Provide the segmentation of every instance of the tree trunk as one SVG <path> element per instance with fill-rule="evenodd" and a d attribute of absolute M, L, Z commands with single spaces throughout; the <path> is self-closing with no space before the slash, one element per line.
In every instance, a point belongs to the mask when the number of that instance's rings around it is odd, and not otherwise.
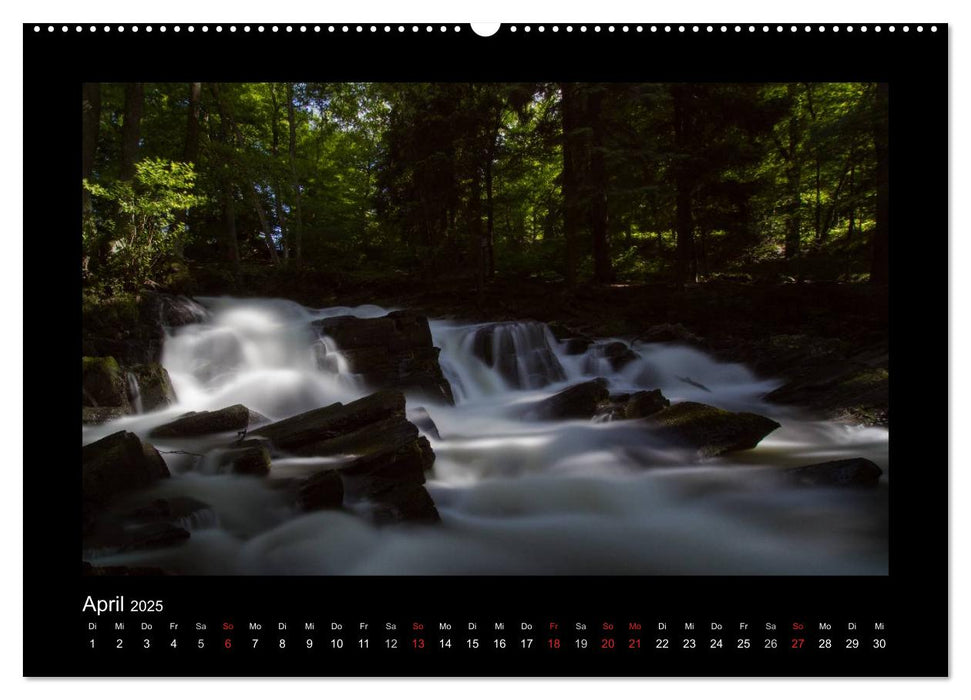
<path fill-rule="evenodd" d="M 873 133 L 876 156 L 876 219 L 873 237 L 873 253 L 870 280 L 872 284 L 887 284 L 889 277 L 889 206 L 888 119 L 889 92 L 887 83 L 878 83 L 876 94 L 876 106 Z"/>
<path fill-rule="evenodd" d="M 201 83 L 189 83 L 189 106 L 187 120 L 186 137 L 182 161 L 188 163 L 196 163 L 198 159 L 200 136 L 201 87 Z"/>
<path fill-rule="evenodd" d="M 234 195 L 232 185 L 226 177 L 223 184 L 222 197 L 224 228 L 222 245 L 225 258 L 231 262 L 236 272 L 238 272 L 240 260 L 238 246 L 238 239 L 236 229 Z"/>
<path fill-rule="evenodd" d="M 846 238 L 847 241 L 852 240 L 854 234 L 855 222 L 856 193 L 855 188 L 855 163 L 850 172 L 849 195 L 850 203 L 848 215 L 848 224 Z"/>
<path fill-rule="evenodd" d="M 564 233 L 566 248 L 565 275 L 567 286 L 572 287 L 576 286 L 577 264 L 577 241 L 579 225 L 579 193 L 580 139 L 577 131 L 579 124 L 579 98 L 577 85 L 569 83 L 560 84 L 563 138 L 562 149 L 563 158 L 562 191 L 564 214 Z"/>
<path fill-rule="evenodd" d="M 238 274 L 240 261 L 235 215 L 234 191 L 230 165 L 228 156 L 219 156 L 224 226 L 223 231 L 222 247 L 225 258 L 231 263 Z M 230 127 L 228 123 L 228 117 L 221 98 L 218 84 L 210 82 L 209 86 L 216 103 L 219 116 L 219 139 L 225 149 L 231 149 Z"/>
<path fill-rule="evenodd" d="M 287 83 L 287 92 L 289 139 L 289 162 L 291 177 L 291 185 L 294 197 L 294 212 L 296 221 L 293 244 L 293 253 L 295 258 L 298 262 L 302 256 L 302 233 L 301 194 L 296 165 L 296 125 L 293 92 L 293 83 Z"/>
<path fill-rule="evenodd" d="M 200 121 L 201 83 L 189 83 L 189 99 L 185 140 L 182 158 L 183 163 L 195 165 L 198 159 L 200 140 Z M 188 226 L 188 211 L 180 210 L 176 216 L 176 224 L 184 226 Z M 182 244 L 182 239 L 176 239 L 175 246 L 175 253 L 181 257 L 183 253 Z"/>
<path fill-rule="evenodd" d="M 675 225 L 677 240 L 677 281 L 682 287 L 687 281 L 695 282 L 693 271 L 695 255 L 691 206 L 693 180 L 688 165 L 682 161 L 675 169 L 676 205 Z M 688 151 L 689 130 L 688 126 L 690 106 L 688 104 L 687 86 L 676 85 L 672 87 L 674 114 L 675 150 L 685 158 Z"/>
<path fill-rule="evenodd" d="M 786 173 L 786 178 L 789 202 L 786 223 L 785 246 L 785 256 L 787 260 L 792 260 L 798 257 L 800 250 L 800 242 L 801 184 L 799 155 L 798 150 L 799 138 L 798 107 L 796 103 L 796 96 L 797 90 L 795 84 L 788 84 L 788 95 L 792 101 L 792 112 L 788 125 L 788 149 L 784 151 L 784 156 L 787 162 Z"/>
<path fill-rule="evenodd" d="M 121 155 L 120 180 L 131 180 L 135 174 L 135 166 L 140 138 L 140 123 L 144 106 L 144 85 L 140 83 L 128 83 L 125 87 L 125 100 L 121 139 Z"/>
<path fill-rule="evenodd" d="M 94 166 L 100 127 L 101 103 L 100 83 L 85 83 L 82 87 L 82 179 L 90 182 L 93 175 Z M 82 227 L 90 237 L 94 235 L 93 206 L 90 192 L 82 186 Z"/>
<path fill-rule="evenodd" d="M 271 262 L 276 266 L 279 262 L 279 257 L 272 236 L 272 228 L 270 225 L 261 201 L 257 184 L 255 182 L 250 189 L 251 202 L 257 215 L 266 245 L 270 256 Z"/>
<path fill-rule="evenodd" d="M 820 246 L 823 241 L 823 236 L 821 214 L 822 210 L 821 203 L 821 157 L 817 150 L 815 158 L 815 246 Z"/>
<path fill-rule="evenodd" d="M 612 281 L 612 274 L 609 247 L 608 226 L 607 189 L 604 146 L 604 130 L 602 110 L 604 87 L 598 86 L 591 89 L 589 101 L 589 121 L 592 132 L 592 145 L 590 158 L 591 226 L 595 281 L 599 284 L 606 284 Z"/>
<path fill-rule="evenodd" d="M 495 141 L 493 137 L 490 143 L 490 147 L 487 154 L 485 173 L 486 195 L 486 234 L 485 238 L 486 244 L 486 275 L 490 280 L 495 277 L 494 243 L 494 218 L 493 195 L 493 165 L 492 161 L 494 156 Z"/>
<path fill-rule="evenodd" d="M 485 250 L 486 244 L 482 229 L 481 212 L 481 175 L 477 166 L 472 176 L 468 208 L 470 232 L 470 242 L 473 247 L 472 258 L 475 269 L 475 278 L 477 302 L 481 306 L 484 290 Z"/>

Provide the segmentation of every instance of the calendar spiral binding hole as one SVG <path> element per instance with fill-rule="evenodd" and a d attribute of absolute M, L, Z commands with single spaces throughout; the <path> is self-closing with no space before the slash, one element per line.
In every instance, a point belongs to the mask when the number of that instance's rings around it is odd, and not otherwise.
<path fill-rule="evenodd" d="M 231 33 L 272 32 L 312 34 L 326 33 L 359 33 L 363 34 L 394 33 L 447 33 L 450 27 L 454 33 L 462 32 L 462 25 L 376 25 L 345 24 L 339 25 L 248 25 L 123 25 L 87 25 L 88 33 L 132 32 L 159 33 L 202 32 Z M 513 24 L 503 27 L 511 33 L 523 32 L 552 33 L 646 33 L 759 33 L 798 33 L 799 25 L 697 25 L 643 24 L 629 25 L 585 25 L 517 25 Z M 900 32 L 907 33 L 939 32 L 938 25 L 864 25 L 801 25 L 805 33 L 834 33 Z M 59 28 L 62 33 L 71 32 L 72 25 L 46 25 L 46 32 L 55 33 Z M 84 25 L 73 25 L 74 33 L 83 33 Z M 44 25 L 34 25 L 33 32 L 38 33 L 44 32 Z"/>

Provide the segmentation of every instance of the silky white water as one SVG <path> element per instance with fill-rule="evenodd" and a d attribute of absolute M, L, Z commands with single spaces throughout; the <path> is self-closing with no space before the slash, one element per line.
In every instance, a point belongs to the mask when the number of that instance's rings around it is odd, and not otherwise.
<path fill-rule="evenodd" d="M 269 479 L 217 474 L 194 455 L 225 443 L 225 437 L 154 442 L 173 473 L 140 499 L 189 496 L 211 505 L 211 515 L 192 521 L 189 542 L 175 547 L 103 556 L 85 553 L 97 565 L 157 566 L 179 574 L 886 574 L 887 570 L 887 430 L 808 420 L 797 412 L 760 400 L 780 382 L 758 379 L 742 365 L 718 362 L 699 350 L 674 344 L 633 344 L 640 357 L 615 372 L 603 356 L 603 338 L 581 355 L 570 356 L 542 324 L 504 324 L 491 335 L 495 347 L 515 347 L 515 364 L 502 372 L 483 363 L 471 351 L 477 326 L 433 319 L 430 325 L 444 374 L 452 385 L 456 406 L 444 406 L 409 396 L 408 407 L 425 406 L 443 439 L 429 437 L 437 458 L 427 485 L 442 518 L 441 525 L 377 527 L 349 512 L 297 513 L 273 478 L 309 475 L 327 465 L 327 458 L 275 459 Z M 166 339 L 162 358 L 179 398 L 177 406 L 83 429 L 85 444 L 124 428 L 148 439 L 149 430 L 189 410 L 213 410 L 239 402 L 275 421 L 329 403 L 357 399 L 372 390 L 342 364 L 318 369 L 316 343 L 329 343 L 310 328 L 312 320 L 339 315 L 379 317 L 391 310 L 373 306 L 309 309 L 287 300 L 210 298 L 200 300 L 209 312 L 205 321 L 173 330 Z M 524 421 L 521 416 L 529 404 L 587 378 L 607 377 L 611 393 L 659 388 L 673 402 L 688 400 L 767 415 L 783 425 L 755 449 L 705 461 L 652 440 L 634 421 Z M 848 457 L 867 457 L 885 471 L 875 491 L 787 487 L 776 473 L 783 468 Z"/>

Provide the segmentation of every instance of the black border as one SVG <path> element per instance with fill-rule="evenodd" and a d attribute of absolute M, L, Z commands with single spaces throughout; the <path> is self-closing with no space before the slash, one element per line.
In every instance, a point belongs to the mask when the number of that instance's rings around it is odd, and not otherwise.
<path fill-rule="evenodd" d="M 300 25 L 264 25 L 264 31 L 183 25 L 124 31 L 40 25 L 24 24 L 25 285 L 25 415 L 43 415 L 43 447 L 25 452 L 24 475 L 24 675 L 312 675 L 352 675 L 897 676 L 939 676 L 948 674 L 948 458 L 942 429 L 947 377 L 927 375 L 929 361 L 945 362 L 947 187 L 948 28 L 869 25 L 866 33 L 832 25 L 783 25 L 783 31 L 707 25 L 619 25 L 582 25 L 504 28 L 490 38 L 478 37 L 467 25 L 385 31 L 382 25 L 300 31 Z M 79 475 L 71 482 L 78 459 L 76 407 L 68 390 L 46 388 L 78 386 L 79 370 L 59 348 L 80 340 L 77 168 L 81 125 L 76 113 L 81 83 L 86 81 L 310 80 L 561 81 L 876 81 L 890 83 L 891 179 L 891 319 L 894 483 L 891 492 L 891 575 L 884 577 L 482 577 L 274 578 L 206 577 L 151 579 L 81 577 L 79 569 Z M 559 622 L 642 619 L 648 625 L 659 619 L 746 619 L 883 621 L 887 626 L 888 649 L 854 656 L 816 653 L 670 655 L 438 653 L 320 655 L 313 663 L 296 655 L 180 654 L 162 663 L 153 654 L 89 655 L 83 651 L 81 603 L 87 594 L 164 597 L 172 614 L 185 622 L 315 617 L 319 620 L 424 622 L 480 620 Z M 25 445 L 37 445 L 36 425 L 25 423 Z"/>

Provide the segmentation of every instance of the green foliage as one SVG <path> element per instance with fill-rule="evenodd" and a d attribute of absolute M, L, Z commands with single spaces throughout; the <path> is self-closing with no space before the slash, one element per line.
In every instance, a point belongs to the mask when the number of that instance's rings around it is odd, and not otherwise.
<path fill-rule="evenodd" d="M 84 186 L 92 195 L 115 211 L 116 216 L 95 233 L 98 240 L 83 240 L 84 248 L 88 251 L 104 239 L 110 241 L 106 277 L 138 288 L 158 272 L 165 258 L 178 250 L 185 231 L 185 224 L 178 218 L 200 201 L 193 193 L 195 177 L 193 165 L 151 158 L 137 162 L 134 180 L 119 180 L 106 185 L 84 181 Z"/>
<path fill-rule="evenodd" d="M 165 283 L 163 265 L 177 253 L 196 263 L 229 263 L 238 281 L 241 266 L 304 265 L 332 277 L 454 275 L 473 279 L 482 274 L 562 280 L 566 275 L 563 86 L 549 83 L 311 83 L 145 84 L 135 178 L 122 180 L 122 135 L 126 118 L 125 85 L 102 84 L 100 122 L 93 172 L 85 187 L 95 200 L 81 231 L 93 278 L 132 290 L 150 280 Z M 692 276 L 702 280 L 720 276 L 861 279 L 867 275 L 876 216 L 876 159 L 872 132 L 881 119 L 872 83 L 721 84 L 610 84 L 577 85 L 580 102 L 578 188 L 573 194 L 579 214 L 575 263 L 581 283 L 593 277 L 594 210 L 606 198 L 606 235 L 613 280 L 620 282 L 678 281 L 686 254 Z M 194 127 L 197 146 L 188 145 Z"/>

